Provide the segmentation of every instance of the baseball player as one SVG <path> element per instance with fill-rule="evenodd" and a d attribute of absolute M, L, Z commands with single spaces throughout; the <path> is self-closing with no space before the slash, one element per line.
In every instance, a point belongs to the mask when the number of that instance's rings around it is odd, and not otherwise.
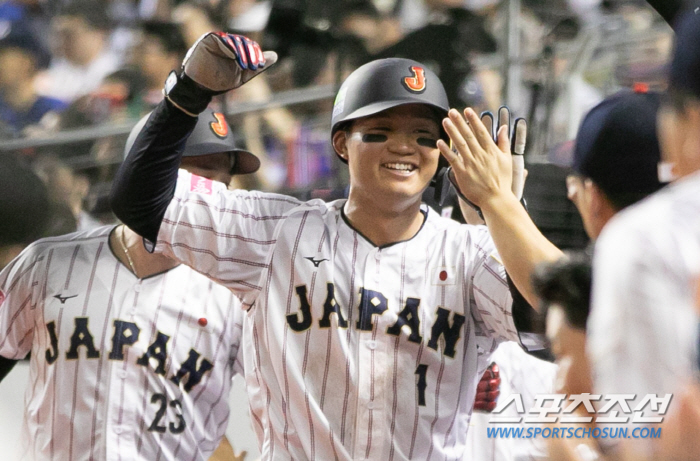
<path fill-rule="evenodd" d="M 567 178 L 567 191 L 569 199 L 575 204 L 581 216 L 587 235 L 594 240 L 599 236 L 604 227 L 616 213 L 657 191 L 666 184 L 659 180 L 658 170 L 661 159 L 656 120 L 661 98 L 658 93 L 648 92 L 641 85 L 634 92 L 625 90 L 608 97 L 587 113 L 578 130 L 574 147 L 572 173 Z"/>
<path fill-rule="evenodd" d="M 463 452 L 476 385 L 499 341 L 518 339 L 510 311 L 511 299 L 503 262 L 516 286 L 533 302 L 528 280 L 532 267 L 541 260 L 558 258 L 562 254 L 541 235 L 511 191 L 511 157 L 507 129 L 499 130 L 498 145 L 473 111 L 449 111 L 444 89 L 436 75 L 419 62 L 403 59 L 375 60 L 354 71 L 341 86 L 335 101 L 332 120 L 332 142 L 337 155 L 350 166 L 350 186 L 348 200 L 300 202 L 290 197 L 257 192 L 229 191 L 184 172 L 177 173 L 182 143 L 213 95 L 240 86 L 275 62 L 276 54 L 241 36 L 210 32 L 192 47 L 181 71 L 172 73 L 166 83 L 166 100 L 156 108 L 117 175 L 111 197 L 115 212 L 159 251 L 185 263 L 236 292 L 247 311 L 244 329 L 246 379 L 251 409 L 263 459 L 459 459 Z M 436 173 L 441 152 L 452 165 L 455 181 L 468 199 L 481 208 L 491 233 L 483 226 L 465 226 L 439 216 L 421 204 L 421 195 Z M 453 152 L 446 142 L 448 133 L 456 148 Z"/>
<path fill-rule="evenodd" d="M 495 461 L 547 459 L 547 451 L 542 438 L 489 437 L 488 428 L 516 428 L 523 425 L 490 423 L 493 411 L 513 394 L 518 394 L 522 400 L 524 409 L 534 408 L 536 395 L 553 393 L 557 366 L 528 354 L 521 346 L 513 341 L 500 343 L 490 358 L 492 362 L 478 383 L 463 460 L 468 461 Z M 517 199 L 522 199 L 526 172 L 520 158 L 514 154 L 512 190 Z M 480 225 L 485 223 L 475 210 L 461 199 L 457 201 L 464 221 L 469 224 Z M 499 110 L 497 120 L 488 112 L 481 114 L 482 122 L 488 127 L 500 126 L 511 117 L 507 108 L 503 107 Z M 517 417 L 523 415 L 518 414 L 514 404 L 499 411 L 498 417 Z"/>
<path fill-rule="evenodd" d="M 0 220 L 0 271 L 12 261 L 25 247 L 38 238 L 45 232 L 50 217 L 47 211 L 49 207 L 49 196 L 45 185 L 33 171 L 12 155 L 0 155 L 0 215 L 13 218 Z M 10 372 L 17 362 L 0 356 L 0 382 Z"/>
<path fill-rule="evenodd" d="M 77 459 L 124 460 L 207 460 L 225 433 L 229 413 L 227 399 L 233 374 L 240 371 L 238 352 L 241 335 L 242 309 L 230 291 L 184 265 L 161 255 L 147 253 L 139 236 L 123 224 L 36 241 L 0 273 L 0 356 L 18 360 L 31 352 L 30 384 L 26 391 L 22 446 L 23 458 L 32 460 Z M 183 167 L 228 184 L 232 174 L 254 172 L 259 164 L 255 156 L 235 147 L 230 129 L 222 115 L 207 109 L 201 116 L 185 148 Z M 140 130 L 136 126 L 127 147 Z"/>
<path fill-rule="evenodd" d="M 693 308 L 696 281 L 700 272 L 700 236 L 698 218 L 700 214 L 700 155 L 700 50 L 697 45 L 700 40 L 700 15 L 692 10 L 682 17 L 676 28 L 677 38 L 670 71 L 669 90 L 659 114 L 659 129 L 662 158 L 671 166 L 671 172 L 678 178 L 675 182 L 638 204 L 620 213 L 606 226 L 597 242 L 594 256 L 592 310 L 589 318 L 587 346 L 594 377 L 593 385 L 596 393 L 615 393 L 636 394 L 639 400 L 648 394 L 666 395 L 674 393 L 694 369 L 697 335 L 697 315 Z M 629 449 L 650 452 L 649 445 L 642 440 Z M 653 416 L 661 407 L 646 409 Z"/>
<path fill-rule="evenodd" d="M 591 258 L 590 251 L 569 253 L 567 258 L 539 266 L 533 276 L 533 284 L 541 300 L 546 318 L 546 331 L 558 368 L 554 392 L 567 395 L 571 400 L 572 396 L 591 393 L 590 367 L 585 352 L 586 321 L 589 313 L 591 284 Z M 550 458 L 563 461 L 567 460 L 578 461 L 598 459 L 599 453 L 596 438 L 558 437 L 545 438 Z M 548 424 L 550 429 L 565 430 L 592 430 L 596 427 L 590 422 L 580 422 L 573 424 L 564 420 L 572 415 L 584 417 L 591 416 L 582 404 L 569 413 L 563 410 L 558 413 L 562 417 L 553 424 Z M 569 402 L 563 402 L 561 408 L 569 407 Z"/>

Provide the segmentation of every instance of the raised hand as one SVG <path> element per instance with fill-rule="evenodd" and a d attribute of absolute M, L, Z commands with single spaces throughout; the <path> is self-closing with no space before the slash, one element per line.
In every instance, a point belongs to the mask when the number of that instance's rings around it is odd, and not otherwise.
<path fill-rule="evenodd" d="M 273 51 L 263 51 L 257 43 L 244 36 L 219 32 L 211 32 L 204 35 L 189 49 L 179 72 L 172 72 L 166 81 L 165 90 L 166 97 L 175 105 L 190 115 L 196 115 L 205 109 L 213 96 L 239 87 L 269 68 L 277 61 L 277 54 Z"/>
<path fill-rule="evenodd" d="M 466 109 L 463 116 L 453 109 L 442 123 L 452 141 L 453 150 L 445 142 L 439 141 L 438 146 L 451 166 L 448 176 L 457 190 L 459 196 L 480 213 L 479 207 L 482 201 L 510 191 L 519 199 L 522 197 L 525 175 L 523 154 L 527 129 L 525 120 L 520 118 L 515 121 L 512 132 L 512 143 L 509 139 L 510 111 L 504 106 L 499 109 L 498 121 L 495 129 L 493 115 L 489 112 L 485 112 L 480 119 L 472 109 Z"/>

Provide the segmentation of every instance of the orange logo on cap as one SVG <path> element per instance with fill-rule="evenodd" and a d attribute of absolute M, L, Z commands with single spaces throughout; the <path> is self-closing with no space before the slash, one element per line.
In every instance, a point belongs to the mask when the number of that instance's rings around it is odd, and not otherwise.
<path fill-rule="evenodd" d="M 229 129 L 226 121 L 223 114 L 214 112 L 213 115 L 216 119 L 216 122 L 210 122 L 209 126 L 214 133 L 216 135 L 221 138 L 225 138 L 228 134 Z"/>
<path fill-rule="evenodd" d="M 421 67 L 415 66 L 411 66 L 410 69 L 413 75 L 405 77 L 404 76 L 403 83 L 408 90 L 415 92 L 424 92 L 426 83 L 425 78 L 425 70 Z"/>

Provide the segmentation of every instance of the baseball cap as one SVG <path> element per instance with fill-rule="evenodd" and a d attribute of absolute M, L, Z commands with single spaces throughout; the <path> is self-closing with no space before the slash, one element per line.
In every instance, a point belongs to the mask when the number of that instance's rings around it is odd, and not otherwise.
<path fill-rule="evenodd" d="M 689 93 L 700 99 L 700 9 L 690 9 L 680 16 L 674 29 L 676 30 L 676 37 L 669 79 L 669 85 L 670 89 Z"/>
<path fill-rule="evenodd" d="M 260 167 L 260 159 L 249 151 L 241 147 L 238 141 L 223 115 L 208 108 L 199 115 L 197 123 L 187 140 L 184 151 L 183 157 L 191 157 L 222 153 L 234 153 L 236 157 L 235 165 L 232 170 L 231 174 L 246 174 L 256 172 Z M 125 144 L 124 153 L 124 158 L 126 158 L 138 135 L 144 127 L 151 116 L 151 111 L 139 120 L 132 129 Z"/>
<path fill-rule="evenodd" d="M 583 120 L 575 140 L 573 160 L 573 168 L 575 172 L 589 178 L 607 194 L 649 194 L 661 188 L 663 184 L 658 180 L 658 164 L 660 160 L 660 151 L 656 128 L 656 117 L 660 102 L 660 95 L 656 93 L 648 93 L 625 91 L 609 97 L 590 110 Z"/>

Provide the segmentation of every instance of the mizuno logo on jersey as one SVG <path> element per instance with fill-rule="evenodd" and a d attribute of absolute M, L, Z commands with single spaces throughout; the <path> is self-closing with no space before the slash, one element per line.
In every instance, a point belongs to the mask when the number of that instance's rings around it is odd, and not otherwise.
<path fill-rule="evenodd" d="M 85 359 L 99 359 L 102 352 L 95 347 L 93 336 L 89 329 L 87 317 L 75 317 L 74 322 L 74 330 L 70 339 L 70 344 L 63 344 L 59 345 L 56 325 L 55 321 L 47 322 L 46 327 L 50 341 L 50 346 L 45 352 L 45 359 L 49 365 L 54 364 L 59 357 L 59 347 L 69 346 L 64 356 L 66 360 L 79 360 L 81 347 L 85 350 Z M 200 353 L 191 348 L 187 357 L 169 379 L 177 385 L 183 384 L 184 390 L 188 392 L 201 381 L 205 374 L 214 367 L 212 362 L 206 358 L 202 358 Z M 168 345 L 170 336 L 156 330 L 156 335 L 149 346 L 141 348 L 146 350 L 134 363 L 152 369 L 155 373 L 166 376 L 166 365 L 172 361 L 168 354 Z M 125 361 L 125 348 L 133 345 L 138 341 L 141 331 L 137 324 L 121 320 L 114 320 L 111 344 L 108 359 L 112 360 Z"/>
<path fill-rule="evenodd" d="M 362 331 L 372 331 L 375 326 L 373 320 L 374 316 L 381 316 L 388 308 L 388 300 L 381 292 L 360 288 L 360 299 L 357 307 L 359 314 L 353 325 L 349 325 L 341 307 L 335 299 L 335 289 L 334 284 L 329 282 L 327 286 L 327 293 L 323 308 L 322 318 L 318 322 L 319 328 L 331 328 L 331 316 L 335 314 L 338 328 L 346 328 L 350 326 Z M 437 351 L 439 345 L 443 345 L 443 355 L 454 358 L 457 344 L 461 336 L 462 328 L 465 322 L 465 316 L 438 306 L 436 313 L 436 317 L 430 331 L 430 337 L 427 342 L 428 347 Z M 421 316 L 419 310 L 421 299 L 407 297 L 404 308 L 399 312 L 397 321 L 386 330 L 386 334 L 397 336 L 402 334 L 406 336 L 408 341 L 421 344 L 424 340 L 421 334 L 420 323 Z M 294 332 L 302 332 L 312 327 L 313 323 L 312 307 L 308 298 L 308 289 L 306 285 L 298 285 L 295 290 L 299 300 L 299 312 L 287 315 L 287 323 Z M 445 341 L 440 341 L 441 336 Z"/>
<path fill-rule="evenodd" d="M 320 264 L 325 261 L 327 261 L 329 260 L 324 258 L 322 259 L 316 259 L 313 257 L 304 257 L 304 259 L 311 261 L 316 268 L 319 267 Z"/>
<path fill-rule="evenodd" d="M 62 303 L 60 304 L 65 304 L 65 302 L 69 299 L 77 297 L 79 295 L 65 296 L 66 297 L 62 296 L 60 293 L 56 295 L 53 297 L 57 299 Z"/>

